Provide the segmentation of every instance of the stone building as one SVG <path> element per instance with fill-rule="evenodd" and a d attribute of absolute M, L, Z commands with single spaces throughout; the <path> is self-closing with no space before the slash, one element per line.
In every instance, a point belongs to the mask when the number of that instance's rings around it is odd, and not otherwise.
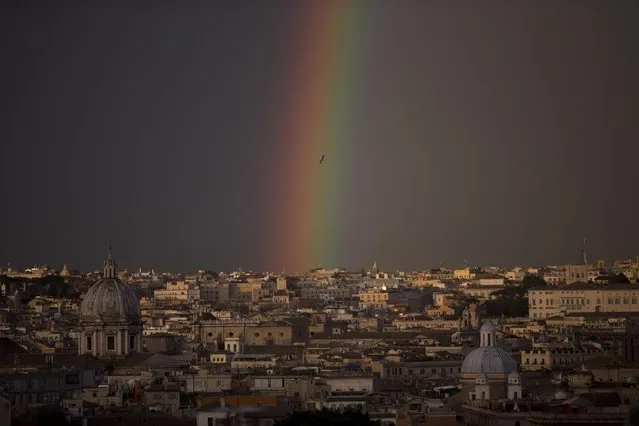
<path fill-rule="evenodd" d="M 480 329 L 480 346 L 469 353 L 464 360 L 461 368 L 460 381 L 462 385 L 462 399 L 467 400 L 491 400 L 506 399 L 515 400 L 522 397 L 521 377 L 517 371 L 517 365 L 508 352 L 496 346 L 496 330 L 491 322 L 486 321 Z"/>
<path fill-rule="evenodd" d="M 299 322 L 295 317 L 288 320 L 281 320 L 258 323 L 250 322 L 242 323 L 236 322 L 202 321 L 196 322 L 194 329 L 195 335 L 199 337 L 199 341 L 203 343 L 215 344 L 217 343 L 220 348 L 224 347 L 224 341 L 230 338 L 235 338 L 242 337 L 246 346 L 285 345 L 291 345 L 308 341 L 308 321 L 306 318 Z"/>
<path fill-rule="evenodd" d="M 116 264 L 109 249 L 107 258 L 104 264 L 103 277 L 88 290 L 81 303 L 79 324 L 80 328 L 78 350 L 78 354 L 91 354 L 95 356 L 108 358 L 123 357 L 130 353 L 142 352 L 142 340 L 143 328 L 140 311 L 139 301 L 133 289 L 118 279 L 116 273 Z"/>

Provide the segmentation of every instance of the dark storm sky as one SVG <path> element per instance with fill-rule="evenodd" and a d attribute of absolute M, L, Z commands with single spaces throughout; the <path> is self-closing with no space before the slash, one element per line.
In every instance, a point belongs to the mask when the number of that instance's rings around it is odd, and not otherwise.
<path fill-rule="evenodd" d="M 285 92 L 296 38 L 294 21 L 304 1 L 157 2 L 150 8 L 145 1 L 104 3 L 2 1 L 0 16 L 0 135 L 2 219 L 0 262 L 23 266 L 36 262 L 85 269 L 99 267 L 110 239 L 120 265 L 164 270 L 281 268 L 263 263 L 262 238 L 268 235 L 264 210 L 274 206 L 268 173 L 277 174 L 280 94 Z M 382 269 L 410 269 L 445 264 L 528 264 L 574 262 L 582 238 L 587 236 L 592 257 L 609 259 L 639 255 L 637 162 L 639 153 L 639 2 L 591 1 L 548 2 L 369 1 L 364 41 L 368 49 L 360 73 L 370 91 L 364 119 L 363 140 L 354 141 L 354 189 L 346 220 L 353 224 L 344 266 L 358 267 L 376 258 Z"/>

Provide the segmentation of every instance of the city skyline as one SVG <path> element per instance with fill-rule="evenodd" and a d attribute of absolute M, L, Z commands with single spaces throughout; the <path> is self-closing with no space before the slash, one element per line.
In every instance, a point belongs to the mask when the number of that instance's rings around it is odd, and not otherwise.
<path fill-rule="evenodd" d="M 562 267 L 566 265 L 588 265 L 595 268 L 602 260 L 606 268 L 610 267 L 613 262 L 630 260 L 634 261 L 639 259 L 639 255 L 635 256 L 628 256 L 618 259 L 592 258 L 585 263 L 587 252 L 580 251 L 578 256 L 573 261 L 561 262 L 554 262 L 539 264 L 525 263 L 510 265 L 496 263 L 482 264 L 474 264 L 465 259 L 458 263 L 448 263 L 441 261 L 437 264 L 423 265 L 417 268 L 384 268 L 379 265 L 377 259 L 372 259 L 368 264 L 364 264 L 359 267 L 351 268 L 335 265 L 318 265 L 307 270 L 261 270 L 252 268 L 248 265 L 239 265 L 235 268 L 225 269 L 217 269 L 201 265 L 184 270 L 175 270 L 165 269 L 161 265 L 141 266 L 132 266 L 135 262 L 122 265 L 118 260 L 116 263 L 118 271 L 126 271 L 130 273 L 155 271 L 157 273 L 192 273 L 196 271 L 207 271 L 224 273 L 241 272 L 259 274 L 265 273 L 287 275 L 301 275 L 318 269 L 331 270 L 342 270 L 350 272 L 357 272 L 364 270 L 371 272 L 375 270 L 385 273 L 393 274 L 397 272 L 414 272 L 440 269 L 451 270 L 494 268 L 498 268 L 505 271 L 517 269 Z M 0 266 L 0 270 L 9 267 L 15 271 L 25 270 L 31 268 L 40 268 L 45 266 L 54 271 L 59 271 L 66 267 L 69 271 L 77 270 L 81 273 L 91 273 L 102 270 L 104 265 L 100 264 L 85 268 L 77 267 L 72 264 L 65 263 L 61 265 L 55 265 L 45 262 L 33 262 L 22 265 L 18 265 L 8 262 Z M 103 259 L 110 259 L 113 254 L 111 244 L 108 249 L 103 252 Z"/>
<path fill-rule="evenodd" d="M 41 263 L 90 270 L 100 267 L 107 241 L 113 240 L 117 259 L 125 266 L 183 271 L 206 267 L 216 270 L 307 270 L 320 265 L 358 270 L 375 259 L 388 270 L 463 264 L 564 264 L 578 261 L 583 237 L 587 237 L 592 260 L 636 257 L 635 176 L 639 128 L 639 30 L 636 25 L 639 3 L 588 1 L 547 5 L 507 5 L 497 2 L 475 5 L 411 2 L 278 2 L 241 5 L 218 2 L 181 8 L 162 5 L 150 11 L 136 3 L 90 7 L 42 3 L 4 5 L 0 17 L 1 51 L 6 64 L 0 71 L 1 155 L 4 160 L 0 187 L 5 203 L 0 263 L 26 266 Z"/>

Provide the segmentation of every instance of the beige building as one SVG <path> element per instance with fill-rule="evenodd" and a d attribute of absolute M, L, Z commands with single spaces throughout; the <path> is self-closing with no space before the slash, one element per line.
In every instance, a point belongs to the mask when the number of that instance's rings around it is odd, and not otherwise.
<path fill-rule="evenodd" d="M 185 386 L 186 392 L 191 393 L 195 392 L 198 393 L 219 393 L 231 390 L 232 378 L 230 374 L 214 374 L 204 370 L 200 370 L 197 374 L 186 374 L 181 377 Z"/>
<path fill-rule="evenodd" d="M 594 271 L 591 266 L 583 264 L 573 264 L 571 265 L 566 265 L 562 267 L 557 267 L 543 274 L 543 278 L 549 285 L 553 286 L 569 284 L 576 282 L 586 282 L 592 279 L 597 274 L 593 275 Z"/>
<path fill-rule="evenodd" d="M 481 299 L 490 299 L 494 293 L 502 290 L 506 287 L 502 285 L 499 286 L 483 285 L 482 286 L 474 285 L 460 288 L 460 291 L 463 295 L 475 297 Z"/>
<path fill-rule="evenodd" d="M 180 388 L 179 384 L 169 383 L 171 384 L 151 385 L 145 389 L 144 396 L 144 401 L 147 407 L 151 406 L 160 407 L 162 411 L 170 413 L 177 413 L 180 407 Z"/>
<path fill-rule="evenodd" d="M 359 298 L 360 300 L 359 304 L 360 308 L 380 308 L 382 309 L 388 306 L 389 297 L 389 293 L 385 291 L 368 291 L 359 294 Z"/>
<path fill-rule="evenodd" d="M 475 274 L 471 272 L 471 268 L 464 268 L 462 269 L 457 269 L 453 271 L 453 275 L 454 279 L 461 280 L 469 280 L 473 278 Z"/>
<path fill-rule="evenodd" d="M 521 350 L 521 369 L 527 371 L 534 371 L 558 369 L 563 369 L 573 367 L 578 367 L 586 361 L 595 357 L 604 355 L 603 351 L 593 348 L 556 347 L 546 346 L 538 346 L 528 350 Z"/>
<path fill-rule="evenodd" d="M 154 290 L 154 299 L 158 301 L 167 301 L 190 302 L 200 298 L 200 292 L 197 286 L 188 284 L 183 281 L 172 283 L 167 283 L 165 289 L 158 289 Z"/>
<path fill-rule="evenodd" d="M 457 294 L 453 292 L 436 292 L 432 294 L 433 300 L 433 305 L 436 307 L 445 307 L 454 306 L 457 302 Z"/>
<path fill-rule="evenodd" d="M 455 310 L 453 307 L 443 306 L 434 308 L 430 308 L 426 310 L 427 315 L 434 317 L 450 316 L 454 316 Z"/>
<path fill-rule="evenodd" d="M 272 354 L 235 354 L 231 361 L 231 369 L 256 369 L 260 368 L 265 369 L 270 369 L 277 366 L 277 356 Z"/>
<path fill-rule="evenodd" d="M 587 282 L 589 279 L 589 266 L 584 264 L 579 264 L 575 265 L 565 265 L 565 283 L 570 284 L 576 282 Z"/>
<path fill-rule="evenodd" d="M 200 284 L 200 297 L 204 302 L 209 303 L 216 303 L 227 302 L 229 299 L 229 284 L 226 282 L 205 282 Z"/>
<path fill-rule="evenodd" d="M 438 319 L 419 317 L 412 317 L 410 318 L 393 320 L 391 325 L 400 330 L 421 329 L 419 328 L 431 329 L 452 330 L 456 330 L 459 326 L 459 321 L 456 319 L 446 320 L 448 319 Z"/>
<path fill-rule="evenodd" d="M 605 285 L 576 282 L 565 286 L 531 289 L 528 294 L 529 302 L 529 319 L 542 319 L 554 316 L 573 313 L 590 312 L 639 312 L 639 285 L 633 284 L 609 284 Z"/>
<path fill-rule="evenodd" d="M 241 337 L 246 345 L 252 346 L 275 345 L 290 345 L 300 342 L 306 342 L 308 338 L 308 322 L 288 321 L 282 320 L 262 323 L 245 323 L 229 322 L 203 321 L 195 326 L 195 335 L 199 337 L 199 341 L 203 343 L 219 343 L 225 341 L 230 338 Z"/>
<path fill-rule="evenodd" d="M 244 281 L 231 281 L 229 284 L 229 298 L 240 303 L 257 303 L 261 296 L 262 285 L 263 281 L 260 279 L 251 279 Z"/>
<path fill-rule="evenodd" d="M 99 385 L 98 387 L 92 388 L 87 388 L 83 389 L 82 400 L 94 404 L 102 406 L 113 406 L 120 407 L 122 404 L 122 392 L 115 387 L 117 386 Z"/>

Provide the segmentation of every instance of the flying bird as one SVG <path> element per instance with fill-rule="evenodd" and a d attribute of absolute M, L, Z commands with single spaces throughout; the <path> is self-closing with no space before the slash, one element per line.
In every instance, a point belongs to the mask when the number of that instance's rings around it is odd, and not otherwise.
<path fill-rule="evenodd" d="M 321 164 L 322 164 L 326 156 L 326 155 L 323 154 L 320 159 L 319 162 Z"/>

